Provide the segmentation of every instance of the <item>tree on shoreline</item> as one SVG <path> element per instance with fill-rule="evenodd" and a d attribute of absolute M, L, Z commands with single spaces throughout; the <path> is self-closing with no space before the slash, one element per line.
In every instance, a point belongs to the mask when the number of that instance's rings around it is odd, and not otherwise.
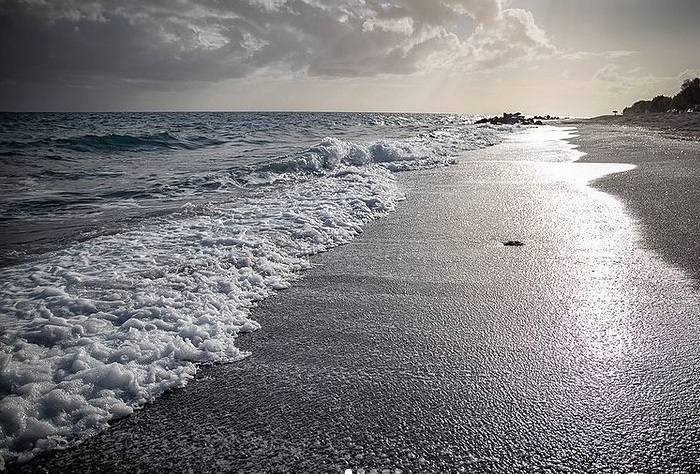
<path fill-rule="evenodd" d="M 632 106 L 628 107 L 623 110 L 623 115 L 645 113 L 657 113 L 673 111 L 680 112 L 684 112 L 700 106 L 700 77 L 693 79 L 689 79 L 684 81 L 681 87 L 681 91 L 672 98 L 666 96 L 660 95 L 651 100 L 642 100 L 635 102 Z"/>
<path fill-rule="evenodd" d="M 686 110 L 694 107 L 700 103 L 700 78 L 696 78 L 692 80 L 689 79 L 684 82 L 679 93 L 672 98 L 673 108 L 679 110 Z"/>

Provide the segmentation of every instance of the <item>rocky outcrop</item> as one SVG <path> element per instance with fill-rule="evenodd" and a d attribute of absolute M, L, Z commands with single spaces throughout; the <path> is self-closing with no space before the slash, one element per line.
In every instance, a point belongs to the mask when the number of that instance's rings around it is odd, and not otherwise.
<path fill-rule="evenodd" d="M 494 117 L 481 119 L 475 122 L 477 124 L 487 124 L 500 125 L 504 124 L 513 125 L 517 124 L 526 125 L 542 125 L 544 120 L 555 120 L 559 118 L 548 115 L 544 116 L 526 117 L 519 112 L 513 113 L 506 113 L 504 112 L 502 116 L 498 116 Z"/>

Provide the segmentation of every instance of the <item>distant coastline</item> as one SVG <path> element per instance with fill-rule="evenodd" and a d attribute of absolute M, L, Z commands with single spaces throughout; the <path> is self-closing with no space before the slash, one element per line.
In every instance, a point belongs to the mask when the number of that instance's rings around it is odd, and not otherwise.
<path fill-rule="evenodd" d="M 651 100 L 639 100 L 632 105 L 624 109 L 621 116 L 615 110 L 613 115 L 605 115 L 585 120 L 584 122 L 591 124 L 636 127 L 640 127 L 655 131 L 659 131 L 670 137 L 700 141 L 700 77 L 683 81 L 679 92 L 671 98 L 660 94 Z M 567 123 L 582 123 L 580 120 Z"/>
<path fill-rule="evenodd" d="M 693 79 L 687 79 L 682 83 L 680 91 L 672 97 L 668 97 L 660 94 L 651 100 L 640 100 L 636 102 L 630 107 L 626 107 L 623 111 L 623 115 L 633 114 L 656 113 L 687 113 L 700 112 L 700 78 L 697 77 Z"/>

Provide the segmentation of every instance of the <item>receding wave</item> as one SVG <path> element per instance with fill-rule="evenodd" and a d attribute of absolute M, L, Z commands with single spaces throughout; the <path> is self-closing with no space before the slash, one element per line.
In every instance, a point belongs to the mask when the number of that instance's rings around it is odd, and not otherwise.
<path fill-rule="evenodd" d="M 393 172 L 447 165 L 463 151 L 496 143 L 499 135 L 495 129 L 470 127 L 460 132 L 442 136 L 432 134 L 397 140 L 382 139 L 362 144 L 328 137 L 315 145 L 282 158 L 244 168 L 189 177 L 187 181 L 168 183 L 167 192 L 186 196 L 226 192 L 252 186 L 251 192 L 239 192 L 182 206 L 175 213 L 144 220 L 122 232 L 98 236 L 16 265 L 0 268 L 0 324 L 4 348 L 0 353 L 0 458 L 27 459 L 38 453 L 84 438 L 105 428 L 110 420 L 126 415 L 166 390 L 184 385 L 194 374 L 198 363 L 237 361 L 247 355 L 235 346 L 237 335 L 260 327 L 249 315 L 254 303 L 290 285 L 309 264 L 308 256 L 351 241 L 367 222 L 391 210 L 404 197 Z M 89 136 L 64 141 L 63 145 L 124 149 L 145 149 L 149 146 L 175 146 L 180 140 L 166 133 L 137 137 L 121 135 Z M 127 191 L 109 197 L 108 202 L 135 198 Z M 262 193 L 254 188 L 271 184 Z"/>
<path fill-rule="evenodd" d="M 389 171 L 376 166 L 345 173 L 335 172 L 275 188 L 265 195 L 238 201 L 232 206 L 185 206 L 179 212 L 133 230 L 80 242 L 46 258 L 0 269 L 0 321 L 7 350 L 0 353 L 0 426 L 4 427 L 0 443 L 0 456 L 22 459 L 104 429 L 110 420 L 124 416 L 169 388 L 182 386 L 196 371 L 196 363 L 235 361 L 247 356 L 234 345 L 237 335 L 260 327 L 248 314 L 253 303 L 289 285 L 309 263 L 307 256 L 347 242 L 360 232 L 364 223 L 392 209 L 402 195 Z"/>

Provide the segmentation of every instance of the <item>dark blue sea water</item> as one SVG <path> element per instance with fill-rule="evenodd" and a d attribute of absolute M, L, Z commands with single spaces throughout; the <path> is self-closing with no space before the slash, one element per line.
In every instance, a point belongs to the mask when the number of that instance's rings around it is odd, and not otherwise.
<path fill-rule="evenodd" d="M 470 127 L 471 117 L 445 115 L 234 113 L 155 113 L 43 114 L 4 114 L 0 116 L 0 159 L 2 170 L 0 185 L 0 264 L 19 261 L 49 250 L 57 250 L 74 242 L 134 227 L 151 218 L 175 212 L 184 205 L 229 201 L 250 183 L 250 171 L 267 171 L 264 181 L 287 177 L 286 171 L 317 172 L 354 159 L 348 147 L 364 147 L 360 152 L 368 154 L 367 163 L 376 162 L 387 168 L 413 167 L 418 159 L 436 162 L 448 161 L 465 150 L 493 143 L 493 129 Z"/>
<path fill-rule="evenodd" d="M 260 327 L 248 314 L 253 303 L 291 284 L 309 264 L 307 256 L 350 241 L 367 222 L 391 210 L 405 197 L 394 173 L 449 164 L 466 151 L 497 143 L 504 129 L 473 125 L 473 117 L 448 115 L 283 113 L 41 113 L 0 114 L 0 457 L 27 457 L 102 430 L 109 420 L 125 415 L 169 388 L 181 386 L 194 374 L 198 362 L 234 361 L 246 356 L 235 345 L 237 334 Z"/>

